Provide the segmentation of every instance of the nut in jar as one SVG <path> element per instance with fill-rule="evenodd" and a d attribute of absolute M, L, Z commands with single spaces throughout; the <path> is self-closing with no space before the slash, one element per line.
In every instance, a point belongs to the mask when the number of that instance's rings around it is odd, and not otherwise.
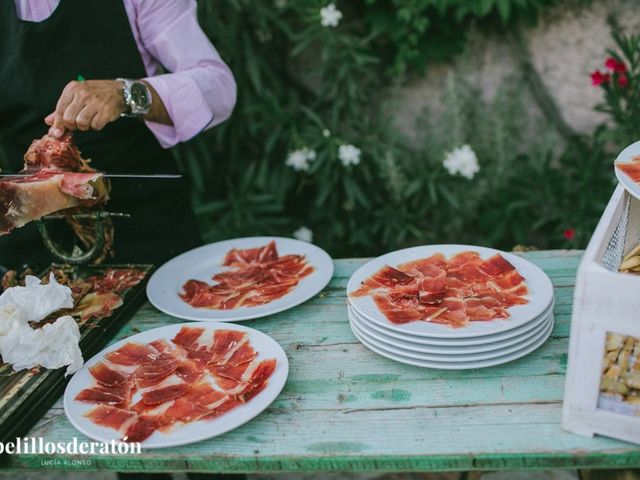
<path fill-rule="evenodd" d="M 635 247 L 626 255 L 624 257 L 619 268 L 620 272 L 636 274 L 640 274 L 640 244 Z"/>
<path fill-rule="evenodd" d="M 640 416 L 640 338 L 608 332 L 606 336 L 601 375 L 600 390 L 598 401 L 598 408 L 628 415 Z"/>

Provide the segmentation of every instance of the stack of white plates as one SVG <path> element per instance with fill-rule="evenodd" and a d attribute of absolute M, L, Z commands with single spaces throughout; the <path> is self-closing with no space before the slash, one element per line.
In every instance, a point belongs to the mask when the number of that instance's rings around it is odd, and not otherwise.
<path fill-rule="evenodd" d="M 554 301 L 552 284 L 546 274 L 535 265 L 515 255 L 483 247 L 460 245 L 429 245 L 401 250 L 384 255 L 369 262 L 355 272 L 350 279 L 347 288 L 348 294 L 358 289 L 365 280 L 385 265 L 395 266 L 442 252 L 447 258 L 464 251 L 476 251 L 484 260 L 499 252 L 523 276 L 529 292 L 527 296 L 528 303 L 508 308 L 509 318 L 484 321 L 472 321 L 466 327 L 456 328 L 427 321 L 416 321 L 400 324 L 390 322 L 375 304 L 371 296 L 349 297 L 348 312 L 351 329 L 356 337 L 369 349 L 383 356 L 399 362 L 428 368 L 449 369 L 467 369 L 487 367 L 509 362 L 530 353 L 542 345 L 549 337 L 554 326 L 553 309 Z"/>

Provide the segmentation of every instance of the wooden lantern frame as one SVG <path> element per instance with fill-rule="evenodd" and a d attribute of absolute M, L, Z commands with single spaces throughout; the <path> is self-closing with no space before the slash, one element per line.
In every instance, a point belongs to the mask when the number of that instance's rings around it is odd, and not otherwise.
<path fill-rule="evenodd" d="M 586 436 L 599 434 L 640 444 L 640 414 L 633 415 L 613 412 L 598 407 L 606 336 L 608 332 L 640 338 L 640 275 L 618 272 L 623 256 L 640 242 L 640 203 L 619 184 L 601 218 L 579 266 L 574 297 L 562 423 L 563 429 Z"/>

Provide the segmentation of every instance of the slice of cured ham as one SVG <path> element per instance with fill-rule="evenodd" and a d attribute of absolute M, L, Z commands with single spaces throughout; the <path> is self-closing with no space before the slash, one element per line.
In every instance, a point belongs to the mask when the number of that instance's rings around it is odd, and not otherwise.
<path fill-rule="evenodd" d="M 151 435 L 160 427 L 162 426 L 162 417 L 160 417 L 149 415 L 135 415 L 121 425 L 120 429 L 124 430 L 122 441 L 129 442 L 141 442 L 147 439 Z"/>
<path fill-rule="evenodd" d="M 223 262 L 223 266 L 244 266 L 254 264 L 267 263 L 278 259 L 278 254 L 275 243 L 276 242 L 272 241 L 265 246 L 256 248 L 244 249 L 232 249 L 227 253 Z"/>
<path fill-rule="evenodd" d="M 302 255 L 279 255 L 274 241 L 262 247 L 241 250 L 232 248 L 226 255 L 222 265 L 230 268 L 216 274 L 211 279 L 218 283 L 212 284 L 198 280 L 189 280 L 184 284 L 180 297 L 193 307 L 222 310 L 263 305 L 284 296 L 294 289 L 302 279 L 311 274 L 315 270 Z"/>
<path fill-rule="evenodd" d="M 260 386 L 271 375 L 275 368 L 275 361 L 272 359 L 268 360 L 256 360 L 248 364 L 243 364 L 226 368 L 221 366 L 214 366 L 210 367 L 210 371 L 214 376 L 218 385 L 230 396 L 235 396 L 243 402 L 243 395 L 254 387 Z"/>
<path fill-rule="evenodd" d="M 93 291 L 101 293 L 107 292 L 120 293 L 137 285 L 145 277 L 145 272 L 141 270 L 130 268 L 121 268 L 119 269 L 109 268 L 102 275 L 92 276 L 86 280 L 93 284 Z"/>
<path fill-rule="evenodd" d="M 246 403 L 260 393 L 266 386 L 269 378 L 274 372 L 276 365 L 275 359 L 262 360 L 253 370 L 250 377 L 247 377 L 247 371 L 243 376 L 243 390 L 238 394 L 236 394 L 236 398 L 243 403 Z"/>
<path fill-rule="evenodd" d="M 373 300 L 379 309 L 392 323 L 401 324 L 421 320 L 434 319 L 443 313 L 445 307 L 437 306 L 430 306 L 420 303 L 418 296 L 400 296 L 398 297 L 392 293 L 378 293 L 373 295 Z"/>
<path fill-rule="evenodd" d="M 407 272 L 415 270 L 419 271 L 423 273 L 428 274 L 433 266 L 438 267 L 442 269 L 446 267 L 448 263 L 445 256 L 440 253 L 438 253 L 424 259 L 420 259 L 405 263 L 398 266 L 398 269 L 404 272 Z"/>
<path fill-rule="evenodd" d="M 139 388 L 147 388 L 156 385 L 176 371 L 180 361 L 177 356 L 171 352 L 163 352 L 156 358 L 140 365 L 135 371 L 135 377 L 136 383 Z"/>
<path fill-rule="evenodd" d="M 199 403 L 181 397 L 176 399 L 166 411 L 163 416 L 162 421 L 162 426 L 166 430 L 167 426 L 175 424 L 176 422 L 187 423 L 197 420 L 206 415 L 209 411 L 207 408 Z M 222 398 L 226 398 L 224 394 Z"/>
<path fill-rule="evenodd" d="M 190 390 L 183 398 L 188 401 L 212 408 L 214 408 L 219 405 L 223 401 L 227 399 L 228 395 L 225 393 L 212 387 L 210 383 L 206 382 L 202 382 L 192 386 Z"/>
<path fill-rule="evenodd" d="M 80 321 L 84 322 L 92 318 L 104 318 L 110 316 L 112 312 L 124 304 L 121 296 L 112 292 L 91 292 L 84 296 L 73 309 L 71 315 L 80 317 Z"/>
<path fill-rule="evenodd" d="M 357 290 L 349 294 L 353 297 L 365 296 L 374 290 L 381 289 L 392 289 L 404 287 L 415 284 L 415 277 L 396 268 L 387 265 L 365 280 L 362 286 Z"/>
<path fill-rule="evenodd" d="M 167 410 L 163 413 L 163 427 L 177 423 L 188 423 L 210 415 L 226 403 L 233 399 L 221 391 L 216 390 L 207 383 L 202 383 L 193 386 L 189 392 L 182 397 L 175 400 Z"/>
<path fill-rule="evenodd" d="M 186 350 L 186 358 L 192 361 L 198 366 L 203 368 L 210 363 L 219 364 L 224 363 L 249 339 L 243 332 L 222 329 L 216 330 L 212 336 L 204 333 L 204 329 L 196 327 L 183 327 L 174 338 L 172 342 Z"/>
<path fill-rule="evenodd" d="M 90 207 L 106 202 L 108 198 L 108 187 L 103 175 L 89 167 L 88 161 L 81 158 L 80 153 L 73 143 L 71 135 L 68 134 L 59 139 L 46 135 L 40 139 L 34 140 L 24 157 L 25 162 L 21 177 L 7 177 L 0 180 L 0 235 L 7 234 L 13 229 L 52 213 L 78 207 Z"/>
<path fill-rule="evenodd" d="M 97 385 L 91 388 L 82 390 L 76 397 L 76 400 L 89 403 L 112 405 L 116 406 L 119 405 L 126 406 L 130 400 L 133 392 L 131 384 L 127 383 L 121 385 L 108 387 L 101 385 Z"/>
<path fill-rule="evenodd" d="M 91 375 L 102 385 L 108 387 L 117 387 L 121 386 L 129 381 L 129 376 L 125 374 L 106 362 L 100 362 L 89 368 Z"/>
<path fill-rule="evenodd" d="M 524 279 L 511 263 L 498 253 L 485 261 L 478 252 L 466 251 L 457 254 L 448 259 L 439 253 L 427 258 L 415 260 L 394 267 L 386 265 L 362 282 L 361 286 L 348 295 L 355 298 L 370 295 L 378 308 L 390 322 L 398 324 L 420 321 L 439 323 L 455 328 L 461 328 L 473 321 L 486 321 L 510 317 L 507 308 L 528 303 L 528 290 Z"/>
<path fill-rule="evenodd" d="M 233 357 L 236 352 L 249 340 L 246 334 L 242 332 L 230 330 L 216 330 L 213 336 L 214 341 L 212 350 L 213 355 L 209 363 L 218 364 L 224 364 Z"/>
<path fill-rule="evenodd" d="M 100 405 L 87 413 L 86 416 L 88 418 L 94 423 L 98 425 L 107 427 L 118 430 L 129 420 L 137 415 L 136 413 L 122 408 L 119 408 L 106 405 Z"/>
<path fill-rule="evenodd" d="M 173 384 L 156 388 L 153 389 L 142 394 L 142 401 L 148 405 L 157 405 L 180 397 L 189 391 L 189 385 L 183 382 Z"/>
<path fill-rule="evenodd" d="M 202 418 L 206 420 L 214 419 L 220 416 L 238 406 L 242 403 L 235 397 L 227 397 L 221 404 L 215 407 L 208 409 L 208 413 Z"/>
<path fill-rule="evenodd" d="M 234 389 L 243 381 L 243 376 L 248 369 L 258 354 L 249 343 L 245 343 L 233 354 L 229 360 L 222 364 L 209 364 L 209 371 L 216 379 L 217 383 L 224 391 Z"/>
<path fill-rule="evenodd" d="M 205 331 L 205 328 L 195 327 L 182 327 L 176 336 L 172 340 L 173 343 L 187 350 L 198 349 L 198 341 L 202 335 Z"/>
<path fill-rule="evenodd" d="M 120 365 L 136 365 L 151 361 L 158 355 L 158 351 L 154 348 L 149 346 L 133 342 L 129 342 L 115 351 L 108 353 L 105 357 L 106 360 L 113 364 Z"/>
<path fill-rule="evenodd" d="M 70 288 L 74 302 L 74 308 L 64 310 L 64 314 L 73 315 L 81 324 L 91 319 L 108 317 L 123 304 L 123 291 L 136 286 L 147 274 L 142 270 L 131 268 L 106 269 L 104 273 L 86 278 L 72 278 L 61 269 L 54 268 L 41 277 L 43 283 L 48 283 L 50 273 L 54 273 L 57 282 Z M 112 284 L 111 278 L 126 279 L 126 282 L 121 282 L 112 291 L 108 289 Z M 61 311 L 51 313 L 43 322 L 58 319 Z M 24 279 L 15 283 L 24 285 Z"/>
<path fill-rule="evenodd" d="M 616 162 L 616 167 L 625 173 L 636 183 L 640 183 L 640 156 L 634 156 L 630 162 Z"/>
<path fill-rule="evenodd" d="M 265 389 L 276 367 L 276 359 L 262 359 L 250 342 L 247 334 L 238 330 L 223 329 L 209 330 L 203 327 L 182 327 L 171 341 L 158 340 L 145 344 L 130 342 L 107 354 L 104 359 L 91 367 L 90 372 L 96 383 L 78 393 L 75 400 L 98 405 L 85 415 L 95 424 L 118 430 L 123 441 L 142 442 L 156 431 L 167 432 L 180 425 L 200 420 L 212 420 L 249 401 Z"/>

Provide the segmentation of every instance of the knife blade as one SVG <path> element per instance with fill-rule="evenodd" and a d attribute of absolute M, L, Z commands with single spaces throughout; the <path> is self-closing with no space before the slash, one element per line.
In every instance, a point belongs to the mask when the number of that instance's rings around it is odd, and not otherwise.
<path fill-rule="evenodd" d="M 138 178 L 161 179 L 174 179 L 181 178 L 183 174 L 129 174 L 131 173 L 123 174 L 106 174 L 102 173 L 101 175 L 102 177 L 107 178 Z M 17 178 L 33 176 L 33 174 L 19 173 L 0 173 L 0 178 L 15 177 Z M 67 172 L 61 171 L 60 174 L 69 173 L 100 173 L 102 172 Z M 49 172 L 52 173 L 59 173 L 57 172 Z"/>

